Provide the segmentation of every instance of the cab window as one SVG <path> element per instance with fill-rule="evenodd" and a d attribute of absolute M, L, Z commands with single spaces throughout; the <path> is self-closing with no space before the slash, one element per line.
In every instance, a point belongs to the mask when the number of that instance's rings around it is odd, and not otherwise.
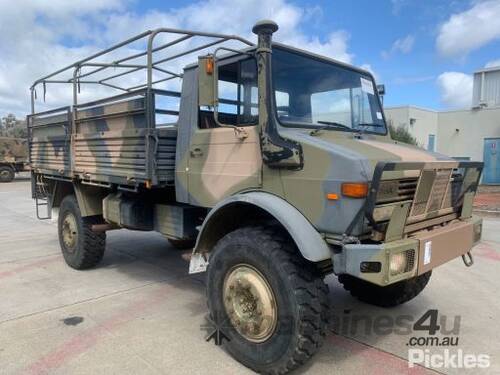
<path fill-rule="evenodd" d="M 224 124 L 242 126 L 256 125 L 258 122 L 258 103 L 257 70 L 256 62 L 254 58 L 225 65 L 218 65 L 218 93 L 219 97 L 218 118 L 219 122 Z M 217 128 L 219 126 L 215 123 L 213 108 L 205 107 L 199 107 L 199 128 Z"/>

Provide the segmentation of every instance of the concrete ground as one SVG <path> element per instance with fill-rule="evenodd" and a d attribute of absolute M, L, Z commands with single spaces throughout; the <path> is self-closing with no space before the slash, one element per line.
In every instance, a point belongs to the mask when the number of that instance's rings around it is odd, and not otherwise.
<path fill-rule="evenodd" d="M 186 262 L 179 251 L 171 249 L 161 235 L 120 230 L 108 233 L 107 250 L 102 264 L 94 270 L 76 271 L 66 266 L 60 254 L 55 222 L 36 221 L 29 191 L 29 179 L 21 178 L 12 183 L 0 184 L 0 374 L 145 374 L 172 373 L 247 374 L 252 373 L 212 343 L 204 340 L 206 333 L 202 328 L 206 311 L 203 276 L 188 276 Z M 496 218 L 486 218 L 484 224 L 484 241 L 474 250 L 475 266 L 467 269 L 459 258 L 435 270 L 429 285 L 419 297 L 402 306 L 387 310 L 360 303 L 344 291 L 334 277 L 329 277 L 330 297 L 336 321 L 343 324 L 333 327 L 338 334 L 331 333 L 319 353 L 297 373 L 332 374 L 460 374 L 465 370 L 454 368 L 436 368 L 432 370 L 420 366 L 409 368 L 407 362 L 410 337 L 422 334 L 376 329 L 369 323 L 356 330 L 351 317 L 367 321 L 374 318 L 391 322 L 404 318 L 413 322 L 429 309 L 438 309 L 441 328 L 451 329 L 457 316 L 459 327 L 454 336 L 459 338 L 459 345 L 450 351 L 459 349 L 465 354 L 486 354 L 490 356 L 490 367 L 482 370 L 472 369 L 468 373 L 500 374 L 500 309 L 498 268 L 500 264 L 500 221 Z M 442 347 L 422 346 L 432 354 L 444 353 Z"/>
<path fill-rule="evenodd" d="M 478 192 L 474 200 L 474 211 L 480 214 L 490 216 L 495 216 L 500 217 L 500 186 L 496 185 L 489 186 L 483 185 L 479 187 Z"/>

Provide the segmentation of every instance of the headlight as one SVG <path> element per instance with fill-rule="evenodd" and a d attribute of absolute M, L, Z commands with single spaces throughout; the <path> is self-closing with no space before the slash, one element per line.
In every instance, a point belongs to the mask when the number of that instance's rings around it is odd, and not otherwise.
<path fill-rule="evenodd" d="M 389 267 L 391 277 L 392 276 L 398 275 L 412 270 L 414 266 L 415 252 L 414 250 L 407 250 L 402 252 L 391 255 Z"/>

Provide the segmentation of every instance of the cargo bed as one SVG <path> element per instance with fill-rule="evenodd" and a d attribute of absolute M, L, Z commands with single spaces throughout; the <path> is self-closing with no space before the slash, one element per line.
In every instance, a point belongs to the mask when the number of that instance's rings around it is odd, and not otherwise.
<path fill-rule="evenodd" d="M 73 109 L 65 107 L 28 116 L 28 136 L 31 166 L 34 172 L 55 178 L 76 179 L 89 183 L 134 186 L 145 184 L 149 186 L 162 185 L 170 185 L 174 183 L 175 156 L 177 132 L 177 123 L 158 125 L 154 117 L 148 119 L 146 105 L 146 89 L 75 106 Z M 152 103 L 156 103 L 155 96 L 180 96 L 175 92 L 160 90 L 152 90 Z M 154 108 L 150 113 L 176 115 L 175 111 Z"/>

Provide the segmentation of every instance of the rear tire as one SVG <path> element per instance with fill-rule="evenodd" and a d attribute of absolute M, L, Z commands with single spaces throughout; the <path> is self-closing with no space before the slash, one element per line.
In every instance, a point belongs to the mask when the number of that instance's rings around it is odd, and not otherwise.
<path fill-rule="evenodd" d="M 0 166 L 0 182 L 11 182 L 14 180 L 15 176 L 15 172 L 13 168 L 9 166 Z"/>
<path fill-rule="evenodd" d="M 421 293 L 428 283 L 431 276 L 432 271 L 429 271 L 424 274 L 383 287 L 376 285 L 347 274 L 338 275 L 339 282 L 343 284 L 344 289 L 350 292 L 353 296 L 366 303 L 382 307 L 393 307 L 402 304 L 411 300 Z"/>
<path fill-rule="evenodd" d="M 223 340 L 223 345 L 234 358 L 246 366 L 258 372 L 268 374 L 284 374 L 302 365 L 320 348 L 327 333 L 328 289 L 315 266 L 304 259 L 297 251 L 293 243 L 276 230 L 262 227 L 245 227 L 229 233 L 218 242 L 210 256 L 207 274 L 207 289 L 208 305 L 211 317 L 216 325 L 230 341 Z"/>
<path fill-rule="evenodd" d="M 106 236 L 105 232 L 96 233 L 92 231 L 91 226 L 100 222 L 99 217 L 82 217 L 76 198 L 72 195 L 68 195 L 63 200 L 60 207 L 58 221 L 58 228 L 59 240 L 63 256 L 67 264 L 74 269 L 81 270 L 91 268 L 95 266 L 102 260 L 104 253 Z"/>

